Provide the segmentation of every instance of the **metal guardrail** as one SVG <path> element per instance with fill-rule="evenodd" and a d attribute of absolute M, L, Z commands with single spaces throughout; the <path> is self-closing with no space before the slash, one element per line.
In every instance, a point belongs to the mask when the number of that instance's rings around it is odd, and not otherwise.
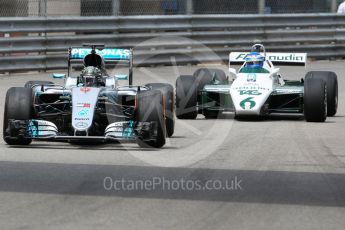
<path fill-rule="evenodd" d="M 317 14 L 285 15 L 202 15 L 180 16 L 139 16 L 117 17 L 99 17 L 35 18 L 0 18 L 0 46 L 0 72 L 36 70 L 62 69 L 67 67 L 67 47 L 76 46 L 86 42 L 104 43 L 109 46 L 128 47 L 134 47 L 134 65 L 165 65 L 219 61 L 227 62 L 229 51 L 246 51 L 255 40 L 259 40 L 266 45 L 268 50 L 272 51 L 307 52 L 310 57 L 323 59 L 343 57 L 345 53 L 345 16 L 334 14 Z"/>

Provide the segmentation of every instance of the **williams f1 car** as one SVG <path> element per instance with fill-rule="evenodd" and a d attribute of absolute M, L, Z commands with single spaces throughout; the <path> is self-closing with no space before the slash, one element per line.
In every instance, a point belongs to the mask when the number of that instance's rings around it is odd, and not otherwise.
<path fill-rule="evenodd" d="M 277 63 L 299 65 L 305 65 L 308 54 L 300 53 L 296 54 L 292 53 L 266 53 L 264 46 L 260 44 L 255 44 L 250 53 L 239 53 L 241 52 L 230 53 L 229 70 L 229 72 L 235 76 L 234 80 L 230 80 L 222 70 L 218 69 L 198 69 L 193 76 L 180 76 L 176 82 L 176 114 L 179 119 L 195 119 L 199 113 L 203 114 L 206 118 L 217 118 L 220 114 L 229 112 L 235 114 L 235 118 L 256 117 L 263 117 L 273 115 L 282 115 L 286 116 L 293 115 L 304 116 L 305 120 L 309 122 L 324 122 L 327 116 L 333 116 L 337 113 L 338 99 L 338 88 L 337 77 L 334 72 L 324 71 L 316 71 L 308 72 L 305 77 L 298 81 L 284 80 L 280 73 L 280 69 L 275 67 L 272 63 Z M 238 63 L 243 63 L 238 72 L 230 66 L 233 62 Z"/>
<path fill-rule="evenodd" d="M 12 87 L 7 92 L 4 113 L 3 136 L 6 143 L 10 145 L 29 145 L 33 140 L 54 141 L 64 141 L 80 143 L 90 143 L 90 141 L 110 142 L 131 141 L 137 142 L 142 147 L 150 147 L 159 148 L 165 145 L 166 137 L 172 136 L 174 131 L 174 91 L 172 86 L 168 84 L 153 83 L 145 86 L 133 86 L 132 55 L 132 49 L 106 48 L 102 45 L 87 44 L 82 47 L 74 47 L 69 49 L 68 68 L 68 74 L 53 74 L 53 78 L 64 78 L 65 85 L 61 86 L 48 81 L 28 81 L 24 87 Z M 116 75 L 114 71 L 119 71 L 116 67 L 124 64 L 129 66 L 129 73 Z M 81 74 L 74 76 L 70 73 L 76 65 L 80 66 L 83 61 Z M 119 84 L 120 80 L 128 80 L 129 84 L 123 87 Z"/>

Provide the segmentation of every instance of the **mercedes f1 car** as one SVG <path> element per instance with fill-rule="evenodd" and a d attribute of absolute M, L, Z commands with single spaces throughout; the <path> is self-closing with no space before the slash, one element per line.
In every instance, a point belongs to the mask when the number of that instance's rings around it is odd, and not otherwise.
<path fill-rule="evenodd" d="M 133 86 L 132 55 L 132 49 L 106 48 L 102 45 L 87 44 L 82 47 L 74 47 L 69 49 L 68 68 L 68 74 L 53 74 L 53 78 L 64 78 L 65 85 L 61 86 L 48 81 L 28 81 L 24 87 L 12 87 L 7 92 L 4 113 L 3 136 L 6 143 L 10 145 L 29 145 L 33 140 L 54 141 L 67 141 L 83 144 L 92 141 L 108 142 L 131 141 L 137 142 L 142 147 L 150 147 L 159 148 L 165 145 L 166 137 L 172 136 L 174 131 L 174 91 L 172 86 L 168 84 L 153 83 L 142 86 Z M 129 73 L 115 75 L 116 67 L 121 64 L 128 65 Z M 80 65 L 83 60 L 81 75 L 74 76 L 70 73 L 76 65 Z M 119 80 L 129 80 L 128 86 L 120 86 Z"/>
<path fill-rule="evenodd" d="M 280 69 L 275 67 L 272 63 L 280 63 L 298 65 L 306 65 L 307 54 L 301 53 L 297 54 L 279 53 L 266 53 L 264 46 L 260 44 L 255 44 L 250 53 L 239 53 L 241 52 L 230 53 L 229 69 L 229 72 L 235 76 L 234 80 L 230 80 L 222 70 L 216 69 L 198 69 L 193 76 L 180 76 L 176 82 L 176 114 L 179 119 L 195 119 L 199 113 L 203 114 L 206 118 L 217 118 L 220 114 L 229 112 L 235 114 L 235 118 L 256 117 L 263 117 L 273 115 L 295 115 L 304 116 L 307 122 L 324 122 L 327 116 L 333 116 L 337 113 L 338 99 L 338 88 L 337 77 L 334 72 L 324 71 L 316 71 L 308 72 L 305 77 L 298 81 L 284 80 L 280 73 Z M 233 62 L 243 63 L 238 72 L 230 66 Z"/>

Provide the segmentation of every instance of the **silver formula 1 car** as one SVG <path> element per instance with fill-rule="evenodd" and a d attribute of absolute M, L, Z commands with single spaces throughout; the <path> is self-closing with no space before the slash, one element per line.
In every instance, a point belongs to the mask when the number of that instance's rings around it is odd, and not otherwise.
<path fill-rule="evenodd" d="M 337 113 L 338 99 L 338 88 L 337 77 L 334 72 L 324 71 L 313 71 L 309 72 L 300 81 L 283 79 L 279 68 L 276 68 L 273 63 L 279 63 L 297 65 L 305 65 L 307 58 L 307 54 L 303 53 L 266 53 L 265 47 L 261 44 L 257 44 L 252 47 L 251 52 L 247 53 L 236 52 L 230 54 L 230 59 L 229 63 L 243 63 L 238 72 L 233 68 L 229 67 L 229 72 L 235 76 L 234 80 L 230 80 L 222 70 L 218 69 L 198 69 L 193 76 L 180 76 L 176 82 L 176 114 L 179 119 L 195 119 L 199 112 L 207 118 L 216 118 L 223 113 L 234 113 L 236 118 L 275 116 L 304 116 L 307 121 L 317 122 L 321 122 L 325 121 L 327 116 L 333 116 Z"/>
<path fill-rule="evenodd" d="M 4 114 L 3 136 L 6 143 L 10 145 L 29 145 L 33 140 L 56 141 L 66 141 L 80 143 L 89 143 L 93 141 L 107 142 L 130 141 L 135 141 L 142 147 L 150 147 L 159 148 L 165 145 L 166 137 L 172 136 L 174 131 L 174 118 L 173 114 L 174 102 L 174 91 L 172 86 L 168 84 L 153 83 L 142 86 L 133 86 L 132 55 L 132 49 L 106 48 L 102 45 L 87 44 L 82 47 L 74 47 L 69 49 L 68 68 L 68 74 L 53 74 L 53 78 L 65 78 L 65 84 L 61 86 L 48 81 L 28 81 L 24 87 L 12 87 L 7 91 Z M 115 74 L 115 67 L 125 64 L 129 66 L 129 74 Z M 71 73 L 76 64 L 80 65 L 83 61 L 81 74 L 74 76 Z M 129 80 L 129 85 L 120 87 L 119 80 Z"/>

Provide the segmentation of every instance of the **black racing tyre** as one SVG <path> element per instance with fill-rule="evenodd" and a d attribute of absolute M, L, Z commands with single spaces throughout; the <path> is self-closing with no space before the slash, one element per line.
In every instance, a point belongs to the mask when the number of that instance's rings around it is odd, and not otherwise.
<path fill-rule="evenodd" d="M 327 114 L 327 87 L 325 82 L 321 79 L 309 77 L 305 79 L 304 86 L 304 115 L 307 122 L 323 122 L 326 120 Z"/>
<path fill-rule="evenodd" d="M 220 112 L 218 111 L 214 111 L 204 110 L 203 112 L 203 116 L 204 115 L 206 119 L 217 119 L 220 114 Z"/>
<path fill-rule="evenodd" d="M 54 83 L 50 81 L 43 81 L 40 80 L 36 81 L 29 81 L 25 83 L 24 87 L 27 88 L 32 88 L 32 86 L 37 85 L 53 85 Z"/>
<path fill-rule="evenodd" d="M 185 75 L 181 75 L 176 81 L 176 114 L 177 118 L 182 119 L 196 119 L 196 118 L 198 114 L 197 105 L 197 85 L 196 78 L 192 76 Z"/>
<path fill-rule="evenodd" d="M 311 71 L 306 74 L 306 78 L 316 78 L 321 79 L 326 83 L 327 89 L 327 116 L 333 117 L 337 112 L 338 104 L 338 83 L 337 76 L 334 72 L 328 71 Z"/>
<path fill-rule="evenodd" d="M 138 105 L 137 109 L 138 119 L 139 122 L 156 122 L 157 130 L 156 140 L 146 141 L 143 140 L 138 137 L 137 142 L 140 147 L 149 148 L 160 148 L 164 146 L 166 142 L 166 129 L 164 121 L 163 100 L 162 93 L 158 90 L 150 90 L 146 91 L 142 91 L 138 93 Z"/>
<path fill-rule="evenodd" d="M 4 112 L 3 129 L 3 138 L 6 143 L 10 145 L 26 145 L 31 144 L 32 140 L 28 138 L 16 137 L 18 138 L 9 137 L 8 123 L 10 119 L 21 120 L 30 120 L 32 117 L 32 89 L 23 87 L 13 87 L 8 90 L 6 95 Z"/>
<path fill-rule="evenodd" d="M 200 68 L 194 72 L 193 76 L 197 78 L 198 84 L 198 91 L 203 89 L 205 85 L 213 80 L 214 76 L 216 76 L 216 79 L 222 82 L 226 81 L 227 79 L 225 72 L 223 70 L 219 69 Z"/>
<path fill-rule="evenodd" d="M 150 83 L 145 85 L 153 90 L 160 90 L 163 95 L 164 100 L 165 112 L 165 120 L 167 135 L 168 137 L 172 137 L 172 136 L 174 132 L 175 124 L 174 105 L 175 105 L 174 100 L 175 98 L 173 86 L 169 84 L 161 83 Z"/>

